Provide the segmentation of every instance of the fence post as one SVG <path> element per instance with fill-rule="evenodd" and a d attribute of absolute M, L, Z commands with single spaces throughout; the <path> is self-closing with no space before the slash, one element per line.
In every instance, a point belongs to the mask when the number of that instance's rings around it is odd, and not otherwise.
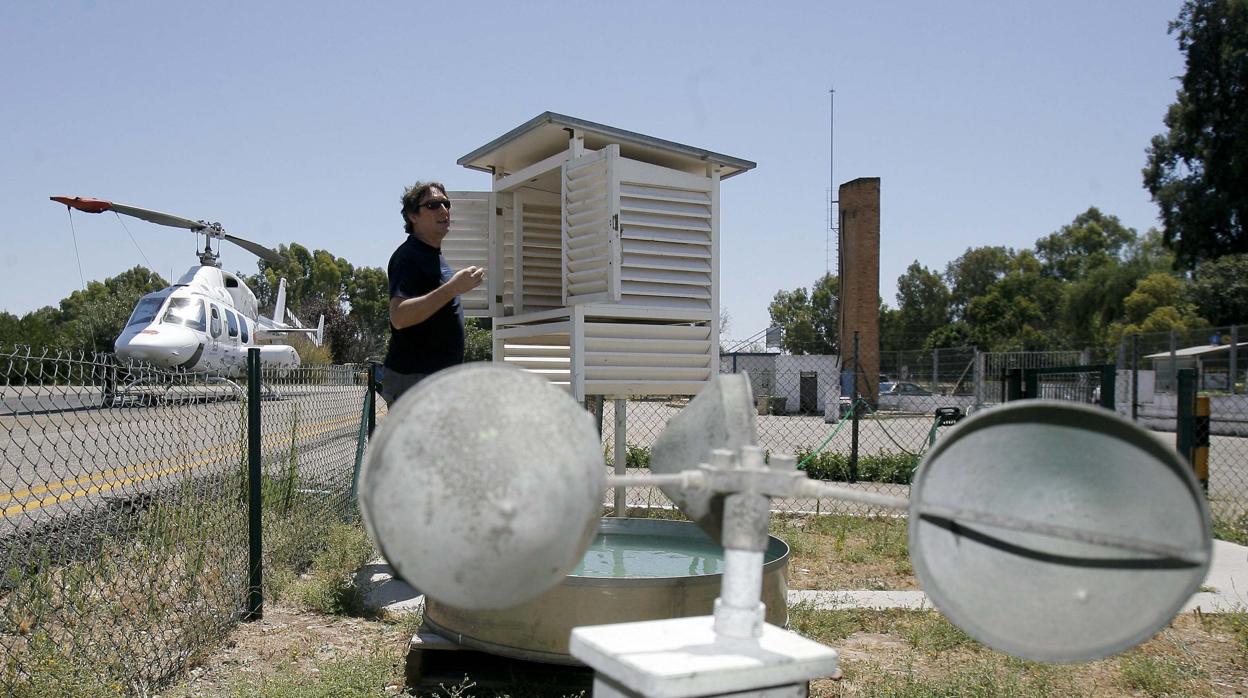
<path fill-rule="evenodd" d="M 932 390 L 933 394 L 943 394 L 938 390 L 939 370 L 939 349 L 933 349 L 932 354 L 933 367 L 932 370 Z"/>
<path fill-rule="evenodd" d="M 1237 359 L 1238 335 L 1238 325 L 1231 325 L 1231 342 L 1229 352 L 1229 365 L 1228 369 L 1230 376 L 1230 391 L 1232 395 L 1237 394 L 1237 376 L 1238 372 Z"/>
<path fill-rule="evenodd" d="M 626 474 L 627 444 L 626 438 L 627 422 L 627 399 L 615 398 L 614 403 L 615 420 L 614 441 L 614 474 L 622 476 Z M 627 516 L 627 493 L 626 488 L 618 487 L 614 489 L 614 511 L 613 516 L 622 517 Z"/>
<path fill-rule="evenodd" d="M 860 395 L 858 386 L 860 370 L 859 357 L 859 332 L 854 330 L 853 339 L 853 389 L 851 401 L 851 451 L 849 461 L 849 483 L 857 483 L 859 436 L 859 405 Z"/>
<path fill-rule="evenodd" d="M 262 542 L 261 421 L 260 395 L 261 391 L 260 349 L 253 347 L 248 350 L 248 504 L 249 574 L 247 609 L 243 621 L 260 620 L 263 616 L 262 575 Z"/>
<path fill-rule="evenodd" d="M 1132 334 L 1132 370 L 1131 393 L 1131 418 L 1133 422 L 1138 421 L 1139 375 L 1139 333 Z"/>
<path fill-rule="evenodd" d="M 368 424 L 367 429 L 367 435 L 370 439 L 376 426 L 376 419 L 375 398 L 377 389 L 376 372 L 379 365 L 374 362 L 369 362 L 368 376 L 367 419 Z"/>
<path fill-rule="evenodd" d="M 975 404 L 976 408 L 983 404 L 986 399 L 984 381 L 984 356 L 977 346 L 974 349 L 973 379 L 974 387 Z"/>
<path fill-rule="evenodd" d="M 1169 366 L 1170 390 L 1177 390 L 1177 334 L 1175 330 L 1169 330 Z"/>
<path fill-rule="evenodd" d="M 367 382 L 368 389 L 363 402 L 360 423 L 358 429 L 356 451 L 350 493 L 351 502 L 357 502 L 359 477 L 362 465 L 366 445 L 371 436 L 375 423 L 375 382 L 372 376 L 376 364 L 369 363 L 369 378 Z"/>
<path fill-rule="evenodd" d="M 1196 369 L 1180 369 L 1177 376 L 1176 411 L 1176 449 L 1180 455 L 1190 463 L 1193 463 L 1193 450 L 1195 443 Z"/>
<path fill-rule="evenodd" d="M 1210 398 L 1206 396 L 1197 396 L 1195 405 L 1193 450 L 1192 461 L 1196 476 L 1207 496 L 1209 475 L 1208 460 L 1209 455 L 1211 418 L 1210 409 Z"/>

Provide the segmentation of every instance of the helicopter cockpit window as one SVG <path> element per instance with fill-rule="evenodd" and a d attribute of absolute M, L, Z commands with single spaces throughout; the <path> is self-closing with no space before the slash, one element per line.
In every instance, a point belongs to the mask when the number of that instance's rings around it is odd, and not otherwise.
<path fill-rule="evenodd" d="M 175 297 L 171 301 L 162 319 L 162 323 L 167 324 L 182 325 L 198 331 L 205 331 L 205 316 L 202 302 L 198 299 L 192 298 Z"/>
<path fill-rule="evenodd" d="M 239 334 L 239 329 L 237 317 L 233 312 L 226 310 L 225 313 L 228 326 L 228 336 L 232 338 L 237 338 Z"/>
<path fill-rule="evenodd" d="M 147 324 L 153 321 L 156 317 L 166 297 L 145 297 L 140 300 L 126 325 Z"/>

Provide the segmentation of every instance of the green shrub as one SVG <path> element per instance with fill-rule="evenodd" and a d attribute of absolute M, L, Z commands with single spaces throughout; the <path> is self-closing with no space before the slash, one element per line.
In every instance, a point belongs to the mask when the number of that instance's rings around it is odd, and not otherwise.
<path fill-rule="evenodd" d="M 859 454 L 856 478 L 860 481 L 899 484 L 909 484 L 920 459 L 917 455 L 902 453 L 888 453 L 881 450 L 875 454 Z M 818 480 L 847 481 L 849 477 L 849 455 L 845 453 L 824 452 L 812 455 L 813 449 L 805 446 L 797 450 L 798 467 L 806 472 L 810 478 Z"/>
<path fill-rule="evenodd" d="M 650 451 L 649 447 L 631 444 L 627 444 L 626 459 L 626 468 L 648 468 L 650 464 Z M 606 465 L 610 466 L 614 465 L 614 446 L 609 444 L 604 446 L 604 458 Z"/>

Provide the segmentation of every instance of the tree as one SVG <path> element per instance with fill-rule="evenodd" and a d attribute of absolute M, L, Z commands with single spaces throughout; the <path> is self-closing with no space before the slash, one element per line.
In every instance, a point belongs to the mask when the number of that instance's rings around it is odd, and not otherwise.
<path fill-rule="evenodd" d="M 1174 103 L 1168 108 L 1164 121 L 1167 131 L 1154 137 L 1147 151 L 1147 164 L 1143 171 L 1144 184 L 1160 208 L 1165 241 L 1174 250 L 1179 264 L 1191 270 L 1200 262 L 1227 254 L 1248 252 L 1248 129 L 1248 0 L 1187 0 L 1168 32 L 1178 32 L 1178 44 L 1186 59 L 1186 69 Z"/>
<path fill-rule="evenodd" d="M 59 327 L 61 313 L 56 308 L 48 306 L 28 313 L 19 318 L 15 315 L 7 312 L 0 312 L 0 351 L 5 351 L 17 345 L 23 345 L 43 347 L 56 347 L 61 345 Z"/>
<path fill-rule="evenodd" d="M 389 296 L 386 271 L 375 267 L 361 267 L 355 269 L 345 284 L 347 302 L 350 308 L 349 317 L 355 326 L 361 349 L 366 356 L 378 356 L 384 353 L 389 336 Z"/>
<path fill-rule="evenodd" d="M 1037 241 L 1035 245 L 1036 256 L 1041 261 L 1041 275 L 1066 281 L 1076 281 L 1086 276 L 1093 270 L 1118 261 L 1121 255 L 1136 239 L 1136 233 L 1133 229 L 1123 226 L 1117 217 L 1104 214 L 1095 207 L 1091 207 L 1086 211 L 1076 216 L 1072 223 Z"/>
<path fill-rule="evenodd" d="M 1149 272 L 1135 265 L 1115 261 L 1090 271 L 1082 278 L 1063 285 L 1063 299 L 1061 305 L 1061 330 L 1067 344 L 1073 348 L 1111 345 L 1111 341 L 1106 334 L 1109 325 L 1123 316 L 1125 299 L 1135 288 L 1139 280 Z"/>
<path fill-rule="evenodd" d="M 492 357 L 493 341 L 492 342 L 491 321 L 487 318 L 465 318 L 465 362 L 482 361 L 490 361 Z"/>
<path fill-rule="evenodd" d="M 782 349 L 794 354 L 836 354 L 838 345 L 836 340 L 839 322 L 837 296 L 839 285 L 837 277 L 826 275 L 817 281 L 809 295 L 804 287 L 789 291 L 777 291 L 769 307 L 772 324 L 783 327 Z"/>
<path fill-rule="evenodd" d="M 984 295 L 975 298 L 967 305 L 966 320 L 972 343 L 984 350 L 997 351 L 1037 350 L 1060 346 L 1061 342 L 1055 327 L 1062 300 L 1062 284 L 1058 280 L 1042 276 L 1040 272 L 1041 264 L 1030 251 L 1022 251 L 1013 258 L 1010 271 Z"/>
<path fill-rule="evenodd" d="M 972 299 L 986 294 L 1009 270 L 1014 251 L 1002 246 L 967 248 L 966 252 L 946 266 L 945 277 L 950 293 L 951 310 L 955 318 L 962 318 L 968 305 Z"/>
<path fill-rule="evenodd" d="M 909 266 L 904 274 L 898 278 L 896 299 L 898 303 L 901 336 L 906 346 L 897 348 L 914 348 L 922 345 L 930 332 L 947 324 L 950 319 L 950 293 L 939 275 L 923 266 L 916 260 Z"/>
<path fill-rule="evenodd" d="M 157 274 L 141 266 L 137 266 L 114 277 L 106 278 L 104 282 L 92 281 L 88 283 L 86 289 L 75 291 L 60 302 L 60 326 L 63 346 L 74 350 L 107 352 L 113 349 L 114 342 L 124 327 L 139 299 L 144 295 L 167 287 L 167 282 Z"/>
<path fill-rule="evenodd" d="M 1185 289 L 1185 300 L 1193 306 L 1198 314 L 1218 326 L 1248 322 L 1248 254 L 1234 254 L 1203 262 L 1195 270 L 1193 277 Z"/>
<path fill-rule="evenodd" d="M 324 320 L 324 333 L 322 346 L 327 347 L 332 361 L 339 363 L 362 362 L 368 357 L 359 351 L 358 338 L 355 326 L 349 319 L 341 304 L 336 300 L 315 296 L 305 300 L 302 310 L 307 325 L 323 316 Z"/>
<path fill-rule="evenodd" d="M 1137 333 L 1148 333 L 1174 330 L 1183 332 L 1205 326 L 1209 323 L 1199 316 L 1193 306 L 1184 300 L 1182 282 L 1171 274 L 1158 272 L 1141 279 L 1124 301 L 1124 320 L 1113 324 L 1108 330 L 1112 341 L 1116 342 L 1124 336 Z"/>
<path fill-rule="evenodd" d="M 816 337 L 819 337 L 818 351 L 812 351 L 811 354 L 837 354 L 839 350 L 839 278 L 826 273 L 812 286 L 811 297 L 812 320 Z"/>

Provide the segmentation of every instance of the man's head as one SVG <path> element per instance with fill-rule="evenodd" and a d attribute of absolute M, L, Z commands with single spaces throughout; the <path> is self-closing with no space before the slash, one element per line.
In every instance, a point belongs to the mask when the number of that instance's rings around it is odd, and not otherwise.
<path fill-rule="evenodd" d="M 402 207 L 401 211 L 405 224 L 405 230 L 409 235 L 414 234 L 422 241 L 433 246 L 438 246 L 449 231 L 450 215 L 450 201 L 444 186 L 439 182 L 423 181 L 416 183 L 405 190 L 401 199 Z"/>

